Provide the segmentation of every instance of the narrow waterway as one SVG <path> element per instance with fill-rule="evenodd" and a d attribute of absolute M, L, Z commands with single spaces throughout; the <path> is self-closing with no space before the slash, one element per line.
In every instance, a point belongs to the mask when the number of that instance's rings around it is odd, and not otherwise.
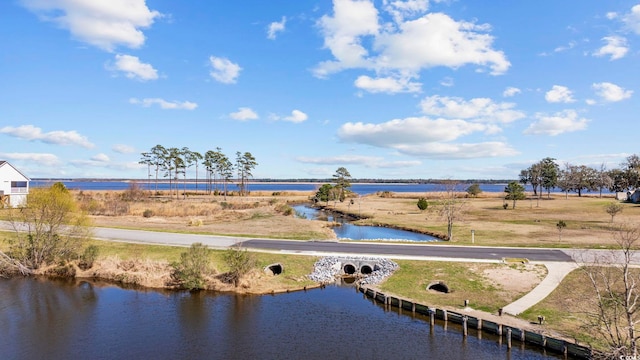
<path fill-rule="evenodd" d="M 389 311 L 365 298 L 352 287 L 330 286 L 324 289 L 269 296 L 246 296 L 227 294 L 126 290 L 118 287 L 87 282 L 70 282 L 18 278 L 0 281 L 0 345 L 2 359 L 419 359 L 529 359 L 560 358 L 545 354 L 534 348 L 515 346 L 510 350 L 496 338 L 485 334 L 479 339 L 474 330 L 464 339 L 459 328 L 450 324 L 446 328 L 440 323 L 431 328 L 427 319 L 397 310 Z"/>
<path fill-rule="evenodd" d="M 356 225 L 341 217 L 337 217 L 330 213 L 324 214 L 328 221 L 335 221 L 340 225 L 332 228 L 338 239 L 351 240 L 373 240 L 396 241 L 417 241 L 421 242 L 440 241 L 438 238 L 428 235 L 415 232 L 378 226 Z M 310 219 L 319 219 L 321 211 L 317 209 L 304 205 L 293 206 L 296 215 Z"/>

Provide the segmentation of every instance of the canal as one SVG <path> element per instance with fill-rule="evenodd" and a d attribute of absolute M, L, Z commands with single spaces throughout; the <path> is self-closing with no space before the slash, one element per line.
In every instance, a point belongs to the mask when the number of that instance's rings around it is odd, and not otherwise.
<path fill-rule="evenodd" d="M 28 278 L 0 279 L 0 347 L 3 359 L 290 359 L 532 359 L 559 358 L 536 349 L 518 345 L 509 350 L 496 338 L 483 333 L 481 340 L 473 330 L 464 339 L 460 329 L 452 324 L 430 327 L 428 319 L 397 310 L 390 311 L 365 298 L 352 287 L 334 286 L 302 292 L 262 296 L 252 296 L 206 292 L 190 293 L 123 289 L 112 285 L 79 281 L 57 281 Z"/>

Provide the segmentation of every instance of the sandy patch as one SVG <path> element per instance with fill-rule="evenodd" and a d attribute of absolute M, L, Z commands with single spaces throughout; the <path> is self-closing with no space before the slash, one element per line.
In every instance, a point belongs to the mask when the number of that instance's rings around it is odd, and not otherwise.
<path fill-rule="evenodd" d="M 546 267 L 542 265 L 524 264 L 515 264 L 511 265 L 505 265 L 500 267 L 484 269 L 482 274 L 493 285 L 506 292 L 527 293 L 537 286 L 546 275 L 547 271 Z"/>

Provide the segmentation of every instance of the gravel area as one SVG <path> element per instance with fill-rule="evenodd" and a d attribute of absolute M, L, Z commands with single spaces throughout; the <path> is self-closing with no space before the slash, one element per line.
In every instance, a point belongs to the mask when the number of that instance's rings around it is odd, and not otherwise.
<path fill-rule="evenodd" d="M 314 264 L 314 272 L 307 276 L 312 280 L 321 283 L 331 283 L 336 281 L 343 273 L 342 269 L 343 263 L 348 262 L 352 263 L 363 262 L 374 264 L 373 272 L 369 274 L 357 274 L 359 284 L 377 284 L 381 282 L 389 276 L 393 274 L 394 271 L 398 269 L 398 264 L 389 259 L 384 258 L 366 257 L 323 257 Z"/>

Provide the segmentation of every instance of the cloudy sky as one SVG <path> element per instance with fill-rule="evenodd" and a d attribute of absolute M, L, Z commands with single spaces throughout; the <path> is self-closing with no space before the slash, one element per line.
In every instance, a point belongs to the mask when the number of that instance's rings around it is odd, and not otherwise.
<path fill-rule="evenodd" d="M 516 178 L 520 170 L 545 157 L 554 157 L 560 163 L 615 168 L 629 155 L 639 153 L 640 79 L 640 1 L 566 1 L 368 0 L 299 1 L 283 0 L 193 1 L 146 0 L 3 0 L 0 7 L 0 160 L 8 160 L 30 177 L 79 177 L 146 178 L 146 168 L 138 164 L 142 153 L 157 145 L 190 149 L 202 153 L 219 147 L 232 159 L 237 151 L 253 153 L 259 165 L 254 171 L 255 178 L 307 178 L 330 177 L 338 167 L 345 166 L 355 178 L 410 178 L 503 179 Z"/>

